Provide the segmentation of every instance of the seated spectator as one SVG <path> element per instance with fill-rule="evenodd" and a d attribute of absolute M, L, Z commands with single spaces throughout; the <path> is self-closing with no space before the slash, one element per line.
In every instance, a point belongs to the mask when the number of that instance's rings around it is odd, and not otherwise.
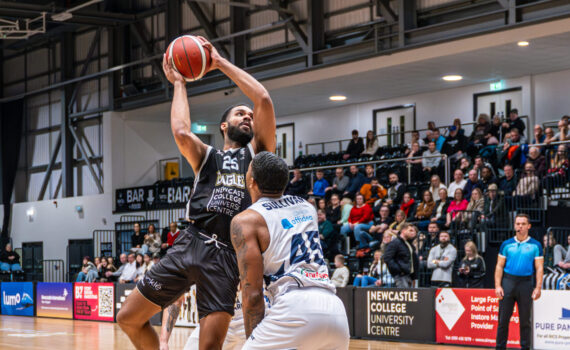
<path fill-rule="evenodd" d="M 329 185 L 328 181 L 324 178 L 324 174 L 323 170 L 320 169 L 316 171 L 316 179 L 314 182 L 312 191 L 308 192 L 308 195 L 316 197 L 323 198 L 325 197 L 325 189 L 329 187 Z"/>
<path fill-rule="evenodd" d="M 431 193 L 428 189 L 423 194 L 423 199 L 419 204 L 416 209 L 414 216 L 415 220 L 425 224 L 426 227 L 435 209 L 435 202 Z M 422 226 L 418 224 L 418 227 Z"/>
<path fill-rule="evenodd" d="M 365 181 L 365 176 L 359 171 L 357 166 L 353 165 L 350 168 L 350 177 L 348 186 L 345 191 L 343 195 L 344 197 L 348 197 L 354 199 L 355 196 L 360 190 Z"/>
<path fill-rule="evenodd" d="M 494 176 L 491 168 L 485 165 L 482 169 L 481 174 L 481 178 L 480 182 L 482 191 L 485 192 L 491 184 L 497 184 L 498 181 L 495 176 Z"/>
<path fill-rule="evenodd" d="M 374 177 L 375 179 L 374 169 L 373 165 L 369 164 L 365 166 L 365 177 L 363 185 L 366 184 L 370 184 L 370 183 Z"/>
<path fill-rule="evenodd" d="M 143 277 L 145 272 L 146 272 L 146 266 L 144 260 L 144 256 L 141 254 L 136 254 L 135 258 L 136 268 L 136 275 L 134 279 L 135 283 L 139 281 Z"/>
<path fill-rule="evenodd" d="M 544 143 L 549 144 L 554 141 L 555 141 L 555 134 L 552 128 L 547 128 L 544 130 L 545 136 Z"/>
<path fill-rule="evenodd" d="M 111 270 L 111 269 L 115 271 L 117 270 L 117 266 L 116 268 L 113 257 L 108 257 L 106 258 L 108 265 L 106 266 L 108 266 L 107 268 Z M 126 254 L 125 257 L 126 259 Z"/>
<path fill-rule="evenodd" d="M 160 261 L 160 254 L 158 253 L 154 253 L 152 256 L 152 260 L 149 264 L 147 272 L 149 270 Z"/>
<path fill-rule="evenodd" d="M 407 222 L 406 221 L 406 213 L 401 210 L 397 210 L 394 219 L 395 220 L 391 223 L 386 231 L 394 236 L 397 236 L 400 232 L 403 227 Z"/>
<path fill-rule="evenodd" d="M 331 281 L 336 288 L 340 288 L 345 287 L 348 283 L 350 277 L 350 273 L 349 269 L 345 265 L 345 259 L 343 255 L 339 254 L 334 257 L 334 262 L 336 269 L 335 269 L 331 278 Z"/>
<path fill-rule="evenodd" d="M 89 256 L 84 256 L 83 261 L 82 269 L 79 273 L 77 277 L 76 282 L 93 282 L 99 277 L 98 274 L 97 269 L 94 263 L 92 262 L 91 261 Z"/>
<path fill-rule="evenodd" d="M 346 197 L 342 199 L 341 204 L 341 219 L 339 224 L 343 225 L 348 223 L 348 220 L 350 216 L 351 211 L 353 207 L 353 203 L 351 199 Z"/>
<path fill-rule="evenodd" d="M 148 227 L 148 233 L 144 237 L 144 242 L 142 246 L 141 253 L 143 255 L 149 252 L 152 254 L 158 252 L 160 252 L 161 248 L 161 244 L 162 244 L 160 235 L 156 232 L 154 224 L 150 224 Z"/>
<path fill-rule="evenodd" d="M 434 131 L 436 128 L 435 121 L 428 121 L 427 124 L 427 129 L 430 131 Z"/>
<path fill-rule="evenodd" d="M 399 207 L 405 192 L 405 186 L 399 181 L 399 177 L 397 173 L 393 172 L 389 174 L 389 186 L 386 197 L 384 202 L 390 207 L 392 211 Z"/>
<path fill-rule="evenodd" d="M 135 223 L 133 227 L 134 231 L 134 232 L 131 236 L 131 244 L 132 246 L 130 250 L 133 252 L 138 252 L 142 250 L 142 246 L 144 243 L 144 236 L 141 231 L 140 225 L 139 223 Z"/>
<path fill-rule="evenodd" d="M 409 223 L 402 226 L 401 230 L 397 238 L 387 244 L 384 254 L 384 261 L 388 267 L 390 274 L 394 277 L 395 287 L 398 288 L 412 288 L 412 281 L 416 279 L 419 268 L 419 260 L 416 252 L 412 247 L 412 242 L 416 237 L 418 232 L 416 227 Z"/>
<path fill-rule="evenodd" d="M 333 194 L 329 203 L 325 208 L 326 218 L 329 221 L 334 225 L 340 224 L 341 218 L 341 205 L 339 197 L 337 194 Z"/>
<path fill-rule="evenodd" d="M 427 266 L 429 269 L 433 269 L 431 280 L 431 286 L 441 288 L 450 287 L 452 280 L 453 265 L 457 256 L 457 250 L 450 242 L 450 236 L 448 232 L 443 231 L 439 233 L 439 245 L 434 246 L 430 251 L 427 262 Z"/>
<path fill-rule="evenodd" d="M 468 174 L 468 173 L 473 167 L 469 158 L 466 156 L 467 157 L 462 157 L 459 161 L 459 165 L 458 169 L 460 169 L 464 174 Z"/>
<path fill-rule="evenodd" d="M 476 155 L 478 156 L 475 156 L 472 169 L 476 170 L 477 172 L 478 178 L 481 179 L 482 175 L 483 168 L 487 166 L 488 167 L 492 170 L 492 165 L 489 163 L 484 162 L 483 157 L 480 155 Z"/>
<path fill-rule="evenodd" d="M 112 265 L 109 266 L 108 261 L 107 259 L 103 258 L 102 260 L 101 258 L 101 263 L 98 269 L 97 269 L 100 283 L 101 282 L 107 282 L 108 280 L 106 276 L 107 276 L 107 272 L 111 272 L 111 274 L 116 271 L 116 268 Z"/>
<path fill-rule="evenodd" d="M 99 257 L 95 257 L 94 260 L 94 264 L 96 267 L 98 271 L 101 265 L 101 258 Z"/>
<path fill-rule="evenodd" d="M 489 132 L 491 128 L 491 124 L 489 116 L 486 114 L 480 114 L 477 119 L 477 123 L 474 127 L 473 131 L 469 139 L 469 145 L 470 155 L 477 154 L 482 147 L 486 146 L 489 137 Z"/>
<path fill-rule="evenodd" d="M 324 253 L 327 258 L 333 257 L 338 254 L 338 241 L 337 232 L 335 232 L 333 225 L 330 221 L 326 219 L 326 214 L 321 208 L 317 212 L 319 232 L 322 248 Z"/>
<path fill-rule="evenodd" d="M 417 142 L 419 147 L 423 147 L 425 144 L 423 140 L 421 139 L 418 131 L 412 131 L 411 134 L 411 139 L 410 143 L 407 144 L 407 148 L 406 153 L 407 155 L 411 150 L 412 152 L 413 144 Z"/>
<path fill-rule="evenodd" d="M 135 254 L 131 252 L 131 253 L 128 254 L 127 258 L 127 262 L 118 280 L 120 284 L 130 283 L 134 282 L 137 276 L 138 269 L 137 264 L 135 260 Z"/>
<path fill-rule="evenodd" d="M 546 173 L 546 161 L 545 156 L 541 154 L 540 149 L 537 147 L 530 147 L 529 152 L 527 159 L 528 162 L 532 162 L 533 165 L 535 170 L 535 174 L 540 178 L 542 178 Z"/>
<path fill-rule="evenodd" d="M 333 194 L 342 195 L 349 184 L 349 178 L 344 175 L 344 169 L 339 167 L 335 171 L 335 177 L 333 180 L 333 184 L 325 189 L 325 199 L 328 201 Z"/>
<path fill-rule="evenodd" d="M 438 128 L 434 130 L 433 130 L 432 134 L 433 136 L 432 137 L 436 144 L 436 147 L 437 151 L 442 152 L 443 146 L 445 142 L 446 138 L 440 134 L 440 130 Z"/>
<path fill-rule="evenodd" d="M 356 205 L 351 210 L 348 222 L 342 226 L 340 232 L 342 236 L 347 237 L 349 233 L 353 232 L 355 238 L 359 243 L 359 250 L 363 250 L 363 254 L 367 254 L 370 250 L 368 243 L 362 236 L 363 230 L 367 230 L 373 225 L 373 215 L 372 208 L 364 202 L 364 197 L 359 193 L 356 197 Z"/>
<path fill-rule="evenodd" d="M 463 191 L 464 188 L 467 182 L 464 178 L 464 174 L 462 170 L 458 169 L 456 169 L 454 173 L 454 181 L 448 185 L 448 195 L 450 196 L 454 195 L 454 194 L 457 189 L 461 189 Z"/>
<path fill-rule="evenodd" d="M 513 194 L 515 196 L 524 196 L 533 199 L 539 194 L 540 183 L 538 178 L 535 174 L 533 163 L 527 162 L 524 168 L 524 174 L 520 179 Z"/>
<path fill-rule="evenodd" d="M 20 263 L 20 257 L 18 253 L 12 250 L 12 246 L 10 243 L 6 243 L 5 249 L 0 255 L 0 271 L 8 272 L 13 271 L 22 271 Z"/>
<path fill-rule="evenodd" d="M 436 148 L 435 140 L 428 143 L 428 150 L 423 153 L 423 157 L 433 157 L 431 158 L 422 158 L 422 162 L 423 172 L 429 175 L 437 172 L 439 166 L 442 159 L 441 154 Z"/>
<path fill-rule="evenodd" d="M 458 133 L 459 134 L 465 136 L 465 131 L 462 127 L 461 120 L 460 118 L 455 118 L 452 125 L 457 127 Z"/>
<path fill-rule="evenodd" d="M 558 254 L 564 258 L 558 262 L 557 266 L 565 270 L 570 270 L 570 233 L 567 238 L 567 247 L 565 248 L 561 246 L 562 249 L 555 250 L 554 252 L 555 260 L 556 260 L 557 253 Z"/>
<path fill-rule="evenodd" d="M 358 130 L 353 130 L 352 133 L 352 138 L 348 146 L 344 155 L 343 154 L 343 159 L 346 160 L 352 158 L 358 158 L 360 155 L 364 150 L 364 144 L 362 139 L 359 135 Z"/>
<path fill-rule="evenodd" d="M 565 119 L 561 119 L 558 123 L 558 133 L 556 133 L 551 141 L 562 141 L 569 140 L 570 138 L 570 131 L 568 125 L 568 121 Z"/>
<path fill-rule="evenodd" d="M 324 211 L 326 210 L 326 202 L 324 198 L 320 198 L 317 202 L 316 204 L 316 208 L 317 210 L 320 209 Z"/>
<path fill-rule="evenodd" d="M 438 224 L 434 222 L 430 222 L 427 228 L 428 232 L 428 234 L 426 237 L 426 244 L 430 249 L 437 245 L 439 245 L 439 237 L 440 229 Z"/>
<path fill-rule="evenodd" d="M 526 127 L 523 121 L 519 118 L 517 109 L 512 109 L 510 112 L 509 117 L 509 121 L 503 122 L 502 125 L 502 131 L 503 135 L 508 132 L 511 132 L 515 127 L 520 133 L 520 134 L 524 136 L 524 132 Z"/>
<path fill-rule="evenodd" d="M 448 197 L 447 190 L 443 188 L 439 190 L 439 198 L 442 198 L 436 201 L 434 210 L 429 220 L 429 223 L 435 223 L 439 226 L 446 224 L 447 214 L 448 208 L 451 202 L 451 201 Z M 420 222 L 419 226 L 424 231 L 426 227 L 430 227 L 425 225 L 425 222 Z"/>
<path fill-rule="evenodd" d="M 416 203 L 414 197 L 413 199 L 411 195 L 408 191 L 403 195 L 401 204 L 399 208 L 405 213 L 407 219 L 408 218 L 413 218 L 415 214 L 416 207 Z"/>
<path fill-rule="evenodd" d="M 447 190 L 447 187 L 442 183 L 441 182 L 439 175 L 432 175 L 432 176 L 430 180 L 430 185 L 429 190 L 431 193 L 435 201 L 437 201 L 441 199 L 439 196 L 439 190 L 443 188 Z"/>
<path fill-rule="evenodd" d="M 366 271 L 362 274 L 358 274 L 353 282 L 353 286 L 358 287 L 365 287 L 373 285 L 379 287 L 391 287 L 394 282 L 392 277 L 390 274 L 386 265 L 382 260 L 382 253 L 379 249 L 374 252 L 374 259 L 370 266 L 368 270 L 368 274 L 364 274 Z"/>
<path fill-rule="evenodd" d="M 537 123 L 534 127 L 534 140 L 533 138 L 532 144 L 539 144 L 544 143 L 545 139 L 546 139 L 546 135 L 544 134 L 542 126 L 538 124 Z"/>
<path fill-rule="evenodd" d="M 162 255 L 166 254 L 167 250 L 171 248 L 174 243 L 174 242 L 181 232 L 178 230 L 177 223 L 172 221 L 169 225 L 169 231 L 164 230 L 161 239 L 162 242 L 161 247 L 161 253 Z"/>
<path fill-rule="evenodd" d="M 485 200 L 483 196 L 482 192 L 480 188 L 473 188 L 472 195 L 466 210 L 469 211 L 462 215 L 463 222 L 469 225 L 468 228 L 473 228 L 478 219 L 479 215 L 483 214 L 484 210 L 484 204 Z"/>
<path fill-rule="evenodd" d="M 380 240 L 380 239 L 393 221 L 393 220 L 390 216 L 390 209 L 386 206 L 382 206 L 379 210 L 379 216 L 374 218 L 374 224 L 370 227 L 369 232 L 371 239 Z"/>
<path fill-rule="evenodd" d="M 465 199 L 469 201 L 470 200 L 472 191 L 476 188 L 482 189 L 481 188 L 482 186 L 477 176 L 477 171 L 473 169 L 469 171 L 468 179 L 463 190 Z"/>
<path fill-rule="evenodd" d="M 367 146 L 362 154 L 363 155 L 373 156 L 375 154 L 379 147 L 378 145 L 377 138 L 372 130 L 367 131 L 366 140 L 365 146 Z"/>
<path fill-rule="evenodd" d="M 461 217 L 460 212 L 465 211 L 468 205 L 468 201 L 463 197 L 463 191 L 459 188 L 454 191 L 454 197 L 449 206 L 447 214 L 446 222 L 445 226 L 450 227 L 452 221 L 456 221 L 456 220 L 460 221 Z"/>
<path fill-rule="evenodd" d="M 426 131 L 426 137 L 422 139 L 424 143 L 424 145 L 427 145 L 430 141 L 434 140 L 433 134 L 433 130 L 429 129 L 427 130 Z"/>
<path fill-rule="evenodd" d="M 484 260 L 478 253 L 477 247 L 473 241 L 469 241 L 465 243 L 464 249 L 465 251 L 465 256 L 461 261 L 458 272 L 459 287 L 466 288 L 484 288 L 484 277 L 486 273 L 486 268 Z"/>
<path fill-rule="evenodd" d="M 105 275 L 106 279 L 110 281 L 118 281 L 119 278 L 122 274 L 127 264 L 127 255 L 124 253 L 122 253 L 119 258 L 121 258 L 119 260 L 120 266 L 116 270 L 115 272 L 107 271 Z"/>
<path fill-rule="evenodd" d="M 497 160 L 499 164 L 511 164 L 515 168 L 519 168 L 522 154 L 520 146 L 526 142 L 522 139 L 518 129 L 514 128 L 509 131 L 510 137 L 505 137 L 505 141 L 502 146 L 498 148 L 497 156 Z"/>
<path fill-rule="evenodd" d="M 558 263 L 563 260 L 564 256 L 563 257 L 562 253 L 565 249 L 559 244 L 551 231 L 543 236 L 543 245 L 544 265 L 545 269 L 547 267 L 552 268 L 560 264 Z"/>
<path fill-rule="evenodd" d="M 143 261 L 144 271 L 143 275 L 147 273 L 145 272 L 148 272 L 152 266 L 153 265 L 152 260 L 151 254 L 147 254 L 149 253 L 143 255 Z"/>
<path fill-rule="evenodd" d="M 411 175 L 412 181 L 422 181 L 424 175 L 422 171 L 422 159 L 412 159 L 410 158 L 420 157 L 422 154 L 419 143 L 414 141 L 411 145 L 411 149 L 408 153 L 406 162 L 411 169 Z"/>
<path fill-rule="evenodd" d="M 379 184 L 378 178 L 372 178 L 370 184 L 364 184 L 359 192 L 364 196 L 365 203 L 372 207 L 376 201 L 383 199 L 387 195 L 387 190 L 383 186 Z"/>
<path fill-rule="evenodd" d="M 560 186 L 567 175 L 567 171 L 569 167 L 569 162 L 568 158 L 565 144 L 560 144 L 557 149 L 556 155 L 552 158 L 550 163 L 550 167 L 547 172 L 549 177 L 554 177 L 558 179 L 557 184 Z"/>
<path fill-rule="evenodd" d="M 504 197 L 498 193 L 498 187 L 496 184 L 492 184 L 488 187 L 485 200 L 482 219 L 487 223 L 496 225 L 501 226 L 507 222 L 506 219 L 507 212 Z"/>
<path fill-rule="evenodd" d="M 488 137 L 487 140 L 487 144 L 491 143 L 493 143 L 489 141 L 497 141 L 497 144 L 500 140 L 501 124 L 501 119 L 499 115 L 494 115 L 493 118 L 489 131 Z M 496 140 L 491 140 L 494 138 Z"/>
<path fill-rule="evenodd" d="M 514 171 L 513 166 L 512 166 L 508 164 L 503 167 L 504 173 L 504 177 L 500 179 L 499 184 L 499 189 L 503 192 L 505 196 L 511 196 L 514 191 L 515 191 L 517 182 L 514 176 Z"/>
<path fill-rule="evenodd" d="M 459 133 L 458 127 L 454 125 L 449 127 L 449 134 L 446 139 L 442 147 L 442 153 L 446 154 L 449 157 L 450 161 L 455 162 L 461 158 L 467 149 L 468 143 L 467 138 L 463 135 Z"/>
<path fill-rule="evenodd" d="M 304 178 L 300 170 L 295 168 L 293 171 L 293 177 L 286 187 L 285 194 L 290 195 L 298 196 L 306 198 L 307 192 L 309 187 Z"/>

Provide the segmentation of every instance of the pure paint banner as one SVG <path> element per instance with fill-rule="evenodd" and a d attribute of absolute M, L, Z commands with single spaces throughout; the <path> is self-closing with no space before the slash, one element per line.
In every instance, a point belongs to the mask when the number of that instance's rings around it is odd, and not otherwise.
<path fill-rule="evenodd" d="M 107 321 L 114 322 L 114 283 L 74 283 L 74 290 L 75 299 L 74 304 L 74 318 L 84 320 Z"/>
<path fill-rule="evenodd" d="M 1 311 L 3 315 L 30 316 L 34 316 L 34 284 L 31 282 L 3 282 L 0 286 L 1 294 L 2 298 L 1 303 Z"/>
<path fill-rule="evenodd" d="M 458 289 L 444 288 L 437 290 L 435 302 L 436 318 L 436 342 L 441 343 L 495 347 L 498 321 L 499 300 L 495 295 L 494 289 Z M 508 348 L 519 348 L 520 340 L 518 308 L 516 305 L 509 326 Z"/>
<path fill-rule="evenodd" d="M 37 317 L 45 317 L 71 319 L 73 318 L 73 283 L 49 283 L 39 282 L 36 287 L 37 307 Z"/>
<path fill-rule="evenodd" d="M 533 331 L 534 337 L 533 348 L 541 350 L 565 350 L 570 349 L 570 291 L 566 290 L 543 290 L 540 298 L 533 302 Z"/>

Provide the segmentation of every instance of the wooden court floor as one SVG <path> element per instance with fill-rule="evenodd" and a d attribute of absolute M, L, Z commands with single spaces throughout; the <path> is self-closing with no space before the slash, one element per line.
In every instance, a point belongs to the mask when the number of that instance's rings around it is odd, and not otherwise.
<path fill-rule="evenodd" d="M 0 316 L 0 349 L 7 350 L 55 349 L 59 350 L 84 349 L 89 350 L 134 349 L 126 336 L 115 323 L 80 321 L 29 317 L 7 316 Z M 417 350 L 421 349 L 434 350 L 448 350 L 467 349 L 466 347 L 461 347 L 445 345 L 431 345 L 361 340 L 351 340 L 350 350 Z M 193 329 L 189 328 L 175 327 L 169 344 L 171 350 L 181 350 Z M 469 349 L 478 349 L 471 347 Z"/>

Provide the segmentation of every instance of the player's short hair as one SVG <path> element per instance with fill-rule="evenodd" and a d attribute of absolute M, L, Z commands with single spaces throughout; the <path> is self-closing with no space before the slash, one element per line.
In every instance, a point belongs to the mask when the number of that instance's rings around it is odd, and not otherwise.
<path fill-rule="evenodd" d="M 265 193 L 274 194 L 283 193 L 289 180 L 288 171 L 288 167 L 284 160 L 270 152 L 264 151 L 257 154 L 254 158 L 251 164 L 253 178 L 256 182 L 261 192 Z"/>
<path fill-rule="evenodd" d="M 249 108 L 252 109 L 252 108 L 249 104 L 245 103 L 238 103 L 230 106 L 223 112 L 222 117 L 219 124 L 220 124 L 220 128 L 219 129 L 223 137 L 224 135 L 224 134 L 221 128 L 221 124 L 227 121 L 227 119 L 231 111 L 235 108 L 239 106 L 244 106 Z"/>

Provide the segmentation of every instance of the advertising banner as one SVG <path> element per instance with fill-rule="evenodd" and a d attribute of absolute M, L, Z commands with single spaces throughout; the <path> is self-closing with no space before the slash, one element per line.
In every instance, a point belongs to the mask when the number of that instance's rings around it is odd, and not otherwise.
<path fill-rule="evenodd" d="M 565 350 L 570 349 L 570 291 L 566 290 L 543 290 L 539 299 L 533 302 L 533 332 L 534 336 L 533 349 L 546 350 L 556 349 Z"/>
<path fill-rule="evenodd" d="M 74 318 L 82 320 L 108 321 L 113 322 L 115 314 L 114 311 L 114 283 L 74 283 L 74 294 L 75 298 L 74 303 Z"/>
<path fill-rule="evenodd" d="M 343 288 L 336 288 L 336 294 L 342 301 L 344 305 L 348 319 L 350 334 L 352 336 L 354 336 L 354 293 L 355 287 L 348 286 Z"/>
<path fill-rule="evenodd" d="M 184 208 L 188 202 L 193 184 L 192 179 L 181 179 L 174 181 L 169 181 L 161 182 L 151 186 L 144 186 L 132 188 L 117 189 L 115 197 L 116 198 L 115 207 L 116 212 L 124 212 L 141 211 L 157 209 Z"/>
<path fill-rule="evenodd" d="M 115 287 L 115 316 L 117 315 L 123 304 L 127 298 L 135 288 L 137 284 L 133 283 L 121 284 L 117 283 Z M 151 325 L 161 325 L 162 317 L 162 311 L 154 315 L 150 320 Z"/>
<path fill-rule="evenodd" d="M 71 319 L 73 318 L 73 283 L 49 283 L 39 282 L 36 287 L 37 309 L 37 317 L 45 317 Z"/>
<path fill-rule="evenodd" d="M 436 342 L 441 343 L 495 347 L 496 341 L 498 319 L 499 301 L 493 289 L 458 289 L 444 288 L 437 290 L 435 302 L 436 320 Z M 510 321 L 509 330 L 508 347 L 520 348 L 520 341 L 518 306 L 515 305 L 513 315 Z"/>
<path fill-rule="evenodd" d="M 0 284 L 1 296 L 2 296 L 1 305 L 1 311 L 3 315 L 30 316 L 34 316 L 34 287 L 33 282 L 4 282 Z"/>
<path fill-rule="evenodd" d="M 184 299 L 180 311 L 179 316 L 174 326 L 196 327 L 199 323 L 199 319 L 196 301 L 196 287 L 197 286 L 193 285 L 188 292 L 184 294 Z"/>
<path fill-rule="evenodd" d="M 401 340 L 423 342 L 433 342 L 435 338 L 435 330 L 433 324 L 434 316 L 434 301 L 435 289 L 360 288 L 355 288 L 354 293 L 354 332 L 356 337 L 375 339 Z"/>

